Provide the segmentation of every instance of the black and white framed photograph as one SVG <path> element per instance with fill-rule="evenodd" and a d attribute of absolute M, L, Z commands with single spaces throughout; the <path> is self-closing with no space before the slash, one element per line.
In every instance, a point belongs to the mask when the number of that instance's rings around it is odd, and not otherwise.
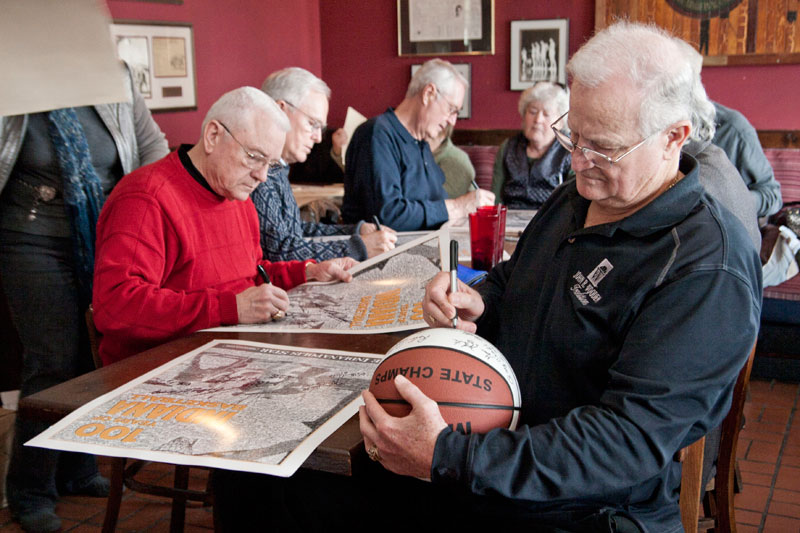
<path fill-rule="evenodd" d="M 452 63 L 453 67 L 466 79 L 469 85 L 465 93 L 463 105 L 458 115 L 458 119 L 467 119 L 471 117 L 471 63 Z M 411 65 L 411 76 L 413 76 L 421 66 L 420 64 Z"/>
<path fill-rule="evenodd" d="M 171 23 L 124 21 L 116 21 L 111 26 L 111 34 L 116 47 L 118 56 L 129 65 L 134 80 L 150 111 L 169 111 L 191 109 L 196 109 L 196 84 L 192 27 L 190 23 Z"/>
<path fill-rule="evenodd" d="M 568 47 L 568 19 L 549 19 L 541 20 L 511 21 L 511 55 L 510 59 L 511 69 L 511 90 L 524 90 L 539 81 L 550 81 L 566 85 L 566 67 Z"/>

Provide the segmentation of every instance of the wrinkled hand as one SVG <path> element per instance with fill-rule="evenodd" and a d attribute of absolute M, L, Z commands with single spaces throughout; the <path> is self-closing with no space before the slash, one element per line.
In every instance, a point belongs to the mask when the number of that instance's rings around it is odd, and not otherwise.
<path fill-rule="evenodd" d="M 424 321 L 433 327 L 451 327 L 453 317 L 458 313 L 457 328 L 465 331 L 474 333 L 477 328 L 475 322 L 484 312 L 484 303 L 479 293 L 459 280 L 457 293 L 450 293 L 450 277 L 448 272 L 440 272 L 427 284 L 422 304 Z"/>
<path fill-rule="evenodd" d="M 447 425 L 440 413 L 437 403 L 429 398 L 416 386 L 402 375 L 398 375 L 393 381 L 402 398 L 409 402 L 412 408 L 411 413 L 404 417 L 391 417 L 379 404 L 372 393 L 365 391 L 361 394 L 366 405 L 360 407 L 359 412 L 360 429 L 364 440 L 365 447 L 368 451 L 372 445 L 377 446 L 383 466 L 394 473 L 425 479 L 429 478 L 436 441 L 439 434 Z"/>
<path fill-rule="evenodd" d="M 341 156 L 342 152 L 342 148 L 348 143 L 348 137 L 347 132 L 342 128 L 338 128 L 332 135 L 332 150 L 337 156 Z"/>
<path fill-rule="evenodd" d="M 364 243 L 367 250 L 368 259 L 394 248 L 397 237 L 396 233 L 392 230 L 388 229 L 383 229 L 380 231 L 376 231 L 366 234 L 362 233 L 361 238 Z"/>
<path fill-rule="evenodd" d="M 306 271 L 306 279 L 309 281 L 313 280 L 320 281 L 339 281 L 350 282 L 353 276 L 347 271 L 359 262 L 350 257 L 342 257 L 324 261 L 320 263 L 308 265 Z"/>
<path fill-rule="evenodd" d="M 464 220 L 470 213 L 476 211 L 478 207 L 494 205 L 495 197 L 493 192 L 482 189 L 478 189 L 464 194 L 454 199 L 449 199 L 445 200 L 445 204 L 448 214 L 450 224 L 458 224 Z"/>
<path fill-rule="evenodd" d="M 243 324 L 261 323 L 271 321 L 273 315 L 280 311 L 285 314 L 289 307 L 289 300 L 288 296 L 284 290 L 276 286 L 267 283 L 248 288 L 236 295 L 236 300 L 238 316 L 238 323 Z"/>

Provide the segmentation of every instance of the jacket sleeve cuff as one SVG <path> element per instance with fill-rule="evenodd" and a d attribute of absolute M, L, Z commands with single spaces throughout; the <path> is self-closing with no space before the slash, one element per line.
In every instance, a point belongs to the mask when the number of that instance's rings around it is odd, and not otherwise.
<path fill-rule="evenodd" d="M 352 257 L 359 261 L 363 261 L 368 259 L 368 255 L 365 243 L 358 234 L 353 234 L 349 240 L 348 247 L 348 256 Z"/>
<path fill-rule="evenodd" d="M 469 437 L 453 430 L 448 427 L 441 431 L 436 442 L 431 469 L 431 480 L 435 483 L 456 483 L 464 480 L 468 471 Z"/>
<path fill-rule="evenodd" d="M 236 295 L 232 292 L 221 292 L 218 296 L 219 301 L 220 317 L 221 324 L 226 325 L 233 325 L 238 324 L 238 309 L 236 299 Z"/>

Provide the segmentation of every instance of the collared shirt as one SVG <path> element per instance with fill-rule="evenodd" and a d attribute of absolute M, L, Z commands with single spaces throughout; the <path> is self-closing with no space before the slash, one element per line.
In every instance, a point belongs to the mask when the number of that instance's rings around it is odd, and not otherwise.
<path fill-rule="evenodd" d="M 265 259 L 272 261 L 315 259 L 319 261 L 347 256 L 360 260 L 368 259 L 366 248 L 358 233 L 361 225 L 336 225 L 302 221 L 299 209 L 288 181 L 289 167 L 285 166 L 270 174 L 267 180 L 256 188 L 251 195 L 259 216 L 260 240 Z M 305 238 L 325 235 L 352 235 L 349 239 L 324 242 L 313 242 Z"/>
<path fill-rule="evenodd" d="M 654 531 L 681 531 L 678 503 L 681 464 L 673 459 L 676 452 L 718 425 L 729 409 L 733 385 L 756 337 L 760 316 L 761 272 L 760 260 L 741 224 L 699 185 L 696 160 L 683 155 L 680 169 L 688 175 L 633 215 L 613 223 L 584 227 L 589 202 L 578 195 L 574 179 L 557 189 L 528 226 L 510 260 L 495 267 L 481 291 L 486 307 L 477 332 L 495 344 L 511 362 L 522 390 L 521 426 L 517 430 L 465 436 L 445 429 L 437 441 L 432 470 L 433 482 L 457 481 L 477 493 L 514 499 L 517 507 L 598 509 L 604 506 L 627 510 Z"/>
<path fill-rule="evenodd" d="M 381 223 L 399 231 L 410 231 L 424 229 L 435 229 L 448 220 L 448 216 L 444 201 L 447 197 L 443 187 L 445 176 L 435 160 L 427 142 L 414 139 L 397 117 L 392 109 L 364 123 L 355 131 L 346 151 L 346 160 L 342 214 L 346 222 L 368 221 L 377 215 Z"/>

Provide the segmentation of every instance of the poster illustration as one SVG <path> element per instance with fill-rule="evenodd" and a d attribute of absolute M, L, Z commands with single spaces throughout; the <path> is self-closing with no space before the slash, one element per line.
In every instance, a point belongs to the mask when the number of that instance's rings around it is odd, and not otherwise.
<path fill-rule="evenodd" d="M 239 340 L 214 340 L 168 363 L 87 404 L 27 443 L 33 446 L 163 462 L 289 476 L 303 463 L 318 445 L 357 412 L 361 391 L 366 388 L 383 355 L 273 345 Z"/>
<path fill-rule="evenodd" d="M 417 329 L 428 327 L 422 316 L 422 302 L 426 283 L 442 269 L 442 265 L 449 265 L 448 230 L 443 229 L 420 236 L 391 250 L 359 264 L 351 270 L 354 279 L 349 283 L 306 283 L 288 291 L 290 307 L 283 320 L 261 324 L 245 324 L 212 328 L 204 331 L 300 332 L 339 333 L 384 333 Z"/>

